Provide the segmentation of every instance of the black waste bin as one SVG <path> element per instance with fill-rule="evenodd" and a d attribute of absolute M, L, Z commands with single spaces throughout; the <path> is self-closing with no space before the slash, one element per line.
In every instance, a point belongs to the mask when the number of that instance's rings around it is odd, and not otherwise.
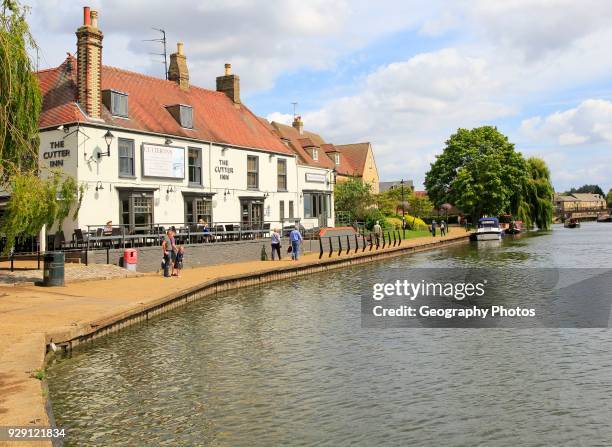
<path fill-rule="evenodd" d="M 46 252 L 44 255 L 44 261 L 43 280 L 42 285 L 47 287 L 56 286 L 64 286 L 64 276 L 65 254 L 62 252 Z"/>

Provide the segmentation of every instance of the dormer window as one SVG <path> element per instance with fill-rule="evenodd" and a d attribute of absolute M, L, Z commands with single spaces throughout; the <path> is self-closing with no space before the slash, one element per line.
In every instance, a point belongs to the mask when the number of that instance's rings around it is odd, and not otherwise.
<path fill-rule="evenodd" d="M 129 94 L 110 89 L 109 89 L 102 91 L 102 99 L 103 103 L 113 116 L 116 116 L 126 118 L 128 117 L 128 95 Z"/>
<path fill-rule="evenodd" d="M 335 153 L 334 156 L 335 165 L 339 165 L 340 163 L 340 155 L 339 153 Z"/>
<path fill-rule="evenodd" d="M 166 106 L 167 109 L 179 124 L 182 128 L 193 129 L 193 109 L 191 106 L 182 104 L 175 104 L 177 105 Z"/>
<path fill-rule="evenodd" d="M 318 149 L 314 148 L 312 148 L 312 157 L 314 161 L 318 161 Z"/>

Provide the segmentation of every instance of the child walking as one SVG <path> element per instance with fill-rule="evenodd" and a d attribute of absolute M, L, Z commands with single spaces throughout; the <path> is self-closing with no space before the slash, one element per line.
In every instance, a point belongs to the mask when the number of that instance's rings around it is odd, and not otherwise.
<path fill-rule="evenodd" d="M 180 273 L 183 268 L 184 254 L 185 251 L 184 246 L 180 245 L 178 249 L 176 256 L 174 268 L 174 274 L 175 276 L 180 277 Z"/>

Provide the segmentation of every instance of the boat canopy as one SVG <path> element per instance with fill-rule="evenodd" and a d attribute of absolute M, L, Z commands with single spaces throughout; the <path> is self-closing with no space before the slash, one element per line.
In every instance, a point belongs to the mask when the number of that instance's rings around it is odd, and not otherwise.
<path fill-rule="evenodd" d="M 497 218 L 493 217 L 483 217 L 485 218 L 480 218 L 478 222 L 481 224 L 488 223 L 492 223 L 497 225 L 499 222 Z"/>

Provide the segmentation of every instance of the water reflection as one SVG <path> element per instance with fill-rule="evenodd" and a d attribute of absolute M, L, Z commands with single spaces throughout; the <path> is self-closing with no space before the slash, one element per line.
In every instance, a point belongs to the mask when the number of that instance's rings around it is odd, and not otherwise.
<path fill-rule="evenodd" d="M 70 446 L 193 445 L 264 446 L 273 445 L 477 445 L 607 445 L 612 437 L 612 354 L 607 347 L 612 339 L 608 330 L 414 329 L 361 329 L 359 294 L 363 283 L 373 283 L 391 268 L 456 266 L 505 268 L 510 264 L 535 267 L 610 266 L 612 224 L 584 224 L 580 230 L 557 228 L 551 233 L 503 240 L 499 247 L 459 246 L 307 277 L 258 288 L 245 289 L 206 299 L 147 323 L 103 339 L 53 366 L 50 372 L 50 390 L 55 415 L 60 424 L 72 425 Z"/>

